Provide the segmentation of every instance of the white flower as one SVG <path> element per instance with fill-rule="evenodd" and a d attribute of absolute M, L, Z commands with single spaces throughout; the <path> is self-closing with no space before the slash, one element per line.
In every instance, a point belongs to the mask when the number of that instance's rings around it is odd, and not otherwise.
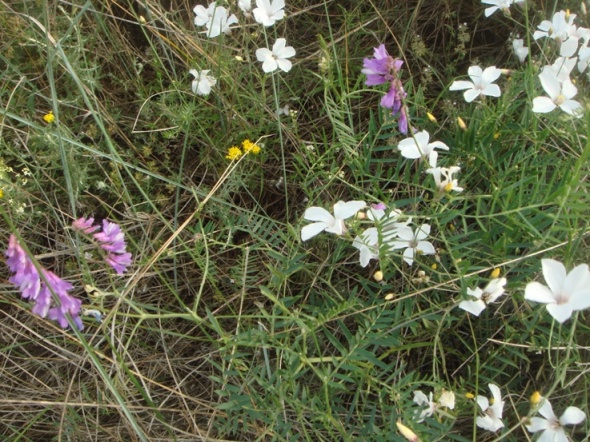
<path fill-rule="evenodd" d="M 404 139 L 398 144 L 398 148 L 400 151 L 402 156 L 409 159 L 416 159 L 421 158 L 424 160 L 428 160 L 431 167 L 436 167 L 436 165 L 438 154 L 435 150 L 437 148 L 449 151 L 448 146 L 442 142 L 437 141 L 429 143 L 430 134 L 426 131 L 422 131 L 415 134 L 413 138 L 411 137 Z"/>
<path fill-rule="evenodd" d="M 238 0 L 237 3 L 239 9 L 245 14 L 249 16 L 252 9 L 252 5 L 251 0 Z"/>
<path fill-rule="evenodd" d="M 487 384 L 493 396 L 493 404 L 490 405 L 488 398 L 478 395 L 476 400 L 481 409 L 484 414 L 484 416 L 477 417 L 476 422 L 477 426 L 489 431 L 495 432 L 504 427 L 502 420 L 503 407 L 504 405 L 499 387 L 493 384 Z"/>
<path fill-rule="evenodd" d="M 366 207 L 366 202 L 362 201 L 351 201 L 347 202 L 339 201 L 334 205 L 334 217 L 325 209 L 318 207 L 311 207 L 306 210 L 304 214 L 304 219 L 316 222 L 303 227 L 301 233 L 302 241 L 305 241 L 325 230 L 326 231 L 338 235 L 342 235 L 346 230 L 344 220 L 353 216 L 359 211 Z"/>
<path fill-rule="evenodd" d="M 216 84 L 217 80 L 212 76 L 208 75 L 211 70 L 205 70 L 199 71 L 192 69 L 188 72 L 193 75 L 195 78 L 192 83 L 192 89 L 194 94 L 206 96 L 211 92 L 211 88 Z"/>
<path fill-rule="evenodd" d="M 194 22 L 198 26 L 206 26 L 207 32 L 207 36 L 210 38 L 214 38 L 218 36 L 222 33 L 229 33 L 231 24 L 237 24 L 239 19 L 233 14 L 229 17 L 226 8 L 216 5 L 216 2 L 212 2 L 207 9 L 200 5 L 197 5 L 193 10 L 196 15 Z"/>
<path fill-rule="evenodd" d="M 397 230 L 398 239 L 391 241 L 391 248 L 395 250 L 396 249 L 406 248 L 403 253 L 403 259 L 410 265 L 412 265 L 416 254 L 422 254 L 431 255 L 437 253 L 434 247 L 429 241 L 424 241 L 429 235 L 432 227 L 428 224 L 423 224 L 414 231 L 407 225 L 400 226 Z"/>
<path fill-rule="evenodd" d="M 426 169 L 426 173 L 432 174 L 436 185 L 439 192 L 443 193 L 447 193 L 451 191 L 462 192 L 464 189 L 458 186 L 458 180 L 453 178 L 453 174 L 460 171 L 460 167 L 456 166 L 449 167 L 451 168 L 437 167 Z"/>
<path fill-rule="evenodd" d="M 577 67 L 579 72 L 582 73 L 585 71 L 590 63 L 590 49 L 589 45 L 590 41 L 590 38 L 585 40 L 578 53 L 579 61 Z"/>
<path fill-rule="evenodd" d="M 266 27 L 273 26 L 276 21 L 283 19 L 285 14 L 284 10 L 285 4 L 284 0 L 256 0 L 257 8 L 253 9 L 253 14 L 256 21 Z"/>
<path fill-rule="evenodd" d="M 581 117 L 581 105 L 579 102 L 571 99 L 577 94 L 577 89 L 569 79 L 560 82 L 554 72 L 550 69 L 544 69 L 539 75 L 540 80 L 543 88 L 549 97 L 537 97 L 533 99 L 533 112 L 538 113 L 547 113 L 553 111 L 557 106 L 568 114 Z"/>
<path fill-rule="evenodd" d="M 546 20 L 542 21 L 538 28 L 538 30 L 534 32 L 533 36 L 535 40 L 545 37 L 549 37 L 560 42 L 564 41 L 569 37 L 571 32 L 575 32 L 575 26 L 572 24 L 576 16 L 575 14 L 567 14 L 564 10 L 554 13 L 552 21 Z M 571 29 L 573 25 L 574 29 Z"/>
<path fill-rule="evenodd" d="M 590 307 L 590 271 L 588 265 L 584 264 L 578 265 L 568 274 L 562 263 L 551 259 L 542 259 L 543 274 L 548 287 L 536 282 L 528 283 L 525 289 L 525 299 L 536 302 L 547 304 L 547 310 L 555 320 L 562 324 L 569 319 L 574 311 L 584 310 Z"/>
<path fill-rule="evenodd" d="M 572 71 L 576 64 L 577 59 L 576 57 L 572 58 L 564 57 L 558 57 L 552 65 L 547 65 L 543 67 L 542 71 L 546 70 L 550 70 L 557 78 L 561 82 L 569 80 L 571 71 Z"/>
<path fill-rule="evenodd" d="M 509 7 L 513 4 L 514 0 L 482 0 L 483 4 L 493 5 L 492 7 L 486 8 L 484 12 L 486 17 L 488 17 L 500 8 L 504 13 L 509 14 Z"/>
<path fill-rule="evenodd" d="M 492 84 L 501 74 L 501 70 L 493 66 L 487 68 L 483 71 L 479 66 L 471 66 L 468 70 L 468 74 L 473 81 L 454 81 L 450 87 L 451 91 L 468 89 L 464 92 L 464 97 L 467 102 L 471 102 L 479 96 L 488 96 L 499 97 L 501 93 L 499 86 Z"/>
<path fill-rule="evenodd" d="M 360 251 L 360 256 L 359 260 L 362 267 L 366 267 L 371 259 L 379 259 L 379 240 L 377 228 L 373 227 L 365 230 L 360 236 L 356 236 L 351 245 Z"/>
<path fill-rule="evenodd" d="M 289 72 L 292 67 L 292 62 L 286 59 L 295 55 L 295 49 L 290 46 L 286 46 L 286 40 L 283 38 L 278 38 L 274 44 L 271 52 L 268 48 L 261 48 L 256 50 L 257 60 L 263 63 L 262 67 L 264 72 L 267 73 L 272 72 L 279 68 L 285 72 Z"/>
<path fill-rule="evenodd" d="M 460 308 L 476 316 L 478 316 L 485 309 L 486 305 L 493 302 L 504 293 L 504 287 L 506 283 L 506 278 L 498 278 L 491 280 L 483 290 L 478 287 L 474 289 L 467 288 L 467 294 L 472 297 L 476 298 L 476 300 L 461 301 L 458 306 Z"/>
<path fill-rule="evenodd" d="M 524 63 L 529 53 L 529 48 L 525 46 L 524 45 L 524 40 L 522 39 L 514 39 L 513 42 L 513 49 L 515 54 L 521 63 Z"/>
<path fill-rule="evenodd" d="M 417 414 L 420 413 L 417 422 L 422 422 L 425 418 L 433 415 L 436 411 L 442 407 L 446 407 L 450 409 L 454 409 L 455 403 L 455 396 L 453 392 L 443 390 L 439 399 L 436 403 L 433 400 L 433 393 L 431 392 L 428 397 L 421 391 L 418 390 L 414 392 L 414 397 L 413 401 L 420 406 L 426 406 L 427 408 L 423 410 L 417 410 L 413 413 Z"/>
<path fill-rule="evenodd" d="M 538 411 L 545 418 L 534 417 L 530 419 L 530 423 L 526 425 L 527 430 L 532 433 L 543 431 L 542 435 L 536 440 L 539 442 L 568 442 L 569 440 L 565 433 L 564 428 L 565 425 L 576 425 L 584 421 L 586 416 L 583 411 L 576 407 L 568 407 L 559 419 L 555 416 L 549 400 L 545 399 Z"/>

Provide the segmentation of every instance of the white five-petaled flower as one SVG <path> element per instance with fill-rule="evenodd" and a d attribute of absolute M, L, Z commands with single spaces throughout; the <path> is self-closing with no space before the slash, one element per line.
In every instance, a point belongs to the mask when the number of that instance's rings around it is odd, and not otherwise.
<path fill-rule="evenodd" d="M 422 422 L 427 417 L 431 416 L 442 407 L 446 407 L 450 409 L 454 409 L 455 403 L 455 396 L 453 392 L 444 390 L 441 394 L 438 401 L 433 401 L 433 394 L 431 391 L 428 398 L 422 391 L 418 390 L 414 392 L 414 397 L 413 401 L 420 406 L 426 406 L 427 408 L 423 410 L 416 410 L 415 414 L 419 414 L 417 422 Z"/>
<path fill-rule="evenodd" d="M 306 210 L 303 218 L 309 221 L 315 221 L 311 224 L 302 227 L 301 236 L 303 242 L 309 239 L 323 231 L 325 231 L 339 235 L 343 235 L 346 230 L 344 220 L 352 217 L 359 211 L 366 207 L 366 202 L 362 201 L 351 201 L 347 202 L 339 201 L 334 205 L 334 216 L 324 209 L 320 207 L 311 207 Z"/>
<path fill-rule="evenodd" d="M 482 69 L 478 66 L 471 66 L 468 70 L 468 74 L 472 81 L 454 81 L 450 87 L 450 91 L 465 90 L 464 97 L 467 102 L 471 102 L 480 96 L 489 96 L 498 97 L 502 94 L 499 86 L 493 83 L 501 74 L 501 70 L 493 66 L 489 67 L 482 71 Z"/>
<path fill-rule="evenodd" d="M 545 399 L 538 411 L 545 418 L 534 417 L 530 419 L 530 423 L 526 425 L 527 430 L 532 433 L 543 431 L 537 442 L 568 442 L 569 440 L 565 433 L 564 425 L 576 425 L 584 421 L 586 416 L 583 411 L 576 407 L 570 406 L 565 411 L 559 418 L 555 415 L 549 400 Z"/>
<path fill-rule="evenodd" d="M 560 81 L 554 72 L 550 69 L 545 69 L 538 75 L 541 83 L 548 97 L 537 97 L 533 99 L 533 112 L 538 113 L 547 113 L 552 111 L 557 107 L 569 114 L 574 116 L 581 117 L 581 104 L 577 101 L 572 99 L 577 93 L 577 89 L 569 79 L 565 79 L 564 81 Z"/>
<path fill-rule="evenodd" d="M 266 27 L 273 26 L 276 21 L 283 19 L 285 14 L 284 10 L 285 4 L 284 0 L 256 0 L 257 8 L 253 9 L 253 14 L 256 21 Z"/>
<path fill-rule="evenodd" d="M 570 78 L 570 74 L 575 66 L 576 65 L 577 57 L 570 58 L 566 57 L 558 57 L 552 65 L 547 65 L 543 67 L 542 71 L 549 70 L 554 73 L 557 78 L 561 83 Z"/>
<path fill-rule="evenodd" d="M 590 271 L 588 265 L 582 264 L 574 268 L 571 272 L 567 273 L 563 264 L 553 259 L 543 259 L 542 264 L 543 274 L 548 287 L 536 282 L 528 283 L 525 289 L 525 299 L 536 302 L 547 304 L 547 310 L 555 320 L 562 324 L 569 319 L 574 311 L 584 310 L 590 307 Z"/>
<path fill-rule="evenodd" d="M 514 0 L 482 0 L 482 4 L 493 5 L 492 7 L 486 8 L 484 12 L 486 17 L 488 17 L 499 9 L 503 11 L 504 13 L 508 14 L 510 13 L 509 8 L 513 4 Z"/>
<path fill-rule="evenodd" d="M 524 45 L 524 40 L 522 39 L 517 39 L 519 38 L 513 40 L 513 50 L 515 54 L 521 63 L 524 63 L 529 53 L 529 48 L 525 46 Z"/>
<path fill-rule="evenodd" d="M 425 173 L 432 174 L 436 185 L 439 192 L 444 193 L 448 193 L 452 191 L 461 192 L 464 190 L 462 187 L 458 186 L 458 180 L 453 178 L 453 174 L 454 174 L 460 171 L 460 166 L 453 166 L 448 168 L 442 167 L 435 167 L 427 169 Z"/>
<path fill-rule="evenodd" d="M 551 21 L 547 20 L 542 21 L 538 28 L 538 30 L 534 32 L 533 36 L 535 40 L 544 37 L 549 37 L 561 42 L 568 39 L 572 32 L 575 32 L 575 26 L 573 22 L 576 16 L 575 14 L 565 13 L 567 12 L 563 10 L 555 13 Z"/>
<path fill-rule="evenodd" d="M 487 397 L 478 395 L 476 400 L 481 409 L 484 414 L 484 416 L 477 417 L 476 422 L 477 426 L 489 431 L 495 432 L 504 427 L 504 423 L 501 421 L 502 417 L 504 402 L 502 398 L 501 392 L 498 386 L 493 384 L 487 384 L 492 393 L 493 399 L 493 403 L 491 404 Z"/>
<path fill-rule="evenodd" d="M 379 259 L 379 238 L 377 228 L 373 227 L 367 229 L 353 240 L 352 246 L 358 249 L 360 253 L 359 261 L 362 267 L 366 267 L 371 259 Z"/>
<path fill-rule="evenodd" d="M 434 246 L 429 242 L 424 240 L 429 236 L 432 227 L 428 224 L 423 224 L 414 230 L 409 225 L 401 225 L 397 230 L 398 239 L 395 239 L 390 242 L 391 250 L 405 248 L 403 255 L 403 259 L 410 265 L 412 265 L 416 254 L 420 254 L 431 255 L 436 253 Z"/>
<path fill-rule="evenodd" d="M 502 295 L 504 294 L 504 287 L 506 284 L 506 278 L 497 278 L 491 280 L 483 290 L 478 287 L 474 289 L 467 288 L 467 294 L 477 300 L 465 300 L 460 302 L 458 307 L 478 317 L 488 304 L 493 302 Z"/>
<path fill-rule="evenodd" d="M 274 44 L 272 51 L 267 48 L 261 48 L 256 50 L 256 56 L 258 60 L 263 63 L 262 67 L 264 72 L 267 73 L 272 72 L 279 68 L 285 72 L 289 72 L 292 67 L 292 63 L 287 59 L 295 55 L 296 52 L 294 48 L 290 46 L 286 46 L 286 39 L 282 38 L 278 38 Z"/>
<path fill-rule="evenodd" d="M 409 159 L 416 159 L 421 158 L 428 161 L 431 167 L 436 167 L 438 154 L 435 150 L 436 148 L 449 151 L 449 148 L 444 142 L 436 141 L 429 143 L 430 134 L 426 131 L 422 131 L 417 133 L 412 137 L 407 138 L 399 142 L 398 147 L 402 156 Z"/>
<path fill-rule="evenodd" d="M 214 38 L 218 36 L 222 33 L 229 33 L 231 24 L 237 24 L 239 19 L 233 14 L 229 17 L 227 9 L 221 6 L 217 6 L 216 2 L 213 2 L 206 8 L 201 5 L 197 5 L 193 10 L 196 15 L 194 22 L 196 26 L 206 26 L 207 32 L 207 37 Z"/>
<path fill-rule="evenodd" d="M 212 76 L 208 75 L 211 70 L 205 70 L 199 71 L 192 69 L 188 72 L 193 75 L 195 78 L 192 83 L 192 89 L 194 94 L 206 96 L 211 92 L 211 88 L 216 84 L 217 80 Z"/>

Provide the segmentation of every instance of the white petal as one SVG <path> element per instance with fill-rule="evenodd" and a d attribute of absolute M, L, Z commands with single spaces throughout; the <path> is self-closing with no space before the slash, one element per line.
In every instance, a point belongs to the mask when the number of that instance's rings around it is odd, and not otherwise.
<path fill-rule="evenodd" d="M 304 226 L 301 231 L 301 237 L 302 241 L 306 241 L 311 238 L 315 236 L 321 232 L 327 227 L 325 223 L 319 222 L 317 222 Z"/>
<path fill-rule="evenodd" d="M 569 319 L 572 315 L 573 311 L 571 304 L 569 302 L 565 304 L 548 304 L 546 308 L 553 318 L 559 322 L 559 323 L 563 323 Z"/>
<path fill-rule="evenodd" d="M 292 66 L 292 65 L 291 61 L 284 59 L 278 59 L 277 62 L 278 66 L 281 70 L 285 72 L 289 72 L 291 70 Z"/>
<path fill-rule="evenodd" d="M 424 405 L 428 405 L 429 403 L 428 397 L 422 392 L 422 391 L 418 390 L 414 392 L 414 397 L 413 401 L 417 404 L 421 406 Z"/>
<path fill-rule="evenodd" d="M 458 90 L 462 90 L 474 88 L 474 84 L 472 82 L 468 81 L 454 81 L 450 87 L 449 90 L 454 91 Z"/>
<path fill-rule="evenodd" d="M 482 81 L 488 84 L 493 82 L 500 77 L 502 71 L 494 66 L 492 66 L 485 69 L 482 74 Z"/>
<path fill-rule="evenodd" d="M 482 76 L 483 72 L 480 66 L 471 66 L 468 70 L 468 75 L 469 75 L 475 83 L 475 79 L 480 80 Z"/>
<path fill-rule="evenodd" d="M 536 417 L 534 417 L 530 419 L 530 423 L 526 425 L 527 430 L 532 433 L 549 429 L 551 426 L 548 420 L 542 418 Z"/>
<path fill-rule="evenodd" d="M 257 60 L 261 62 L 265 62 L 268 59 L 273 57 L 272 52 L 267 48 L 261 48 L 256 50 L 256 54 Z"/>
<path fill-rule="evenodd" d="M 403 259 L 411 266 L 413 263 L 413 261 L 415 250 L 412 248 L 409 247 L 405 249 L 403 253 Z"/>
<path fill-rule="evenodd" d="M 577 101 L 573 100 L 568 100 L 559 106 L 565 112 L 571 115 L 580 117 L 582 116 L 580 112 L 579 112 L 582 108 L 581 104 Z"/>
<path fill-rule="evenodd" d="M 548 113 L 554 110 L 556 106 L 550 98 L 546 97 L 538 97 L 533 99 L 533 106 L 532 111 L 536 113 Z"/>
<path fill-rule="evenodd" d="M 416 247 L 416 249 L 422 252 L 422 254 L 428 255 L 432 255 L 436 253 L 436 251 L 434 247 L 430 242 L 426 241 L 419 241 Z"/>
<path fill-rule="evenodd" d="M 489 402 L 488 398 L 480 395 L 479 394 L 476 398 L 476 401 L 480 407 L 483 413 L 484 412 L 489 408 Z"/>
<path fill-rule="evenodd" d="M 478 315 L 484 310 L 486 306 L 484 302 L 480 300 L 476 300 L 478 301 L 461 301 L 458 306 L 460 308 L 476 316 L 480 316 Z"/>
<path fill-rule="evenodd" d="M 320 207 L 309 207 L 305 212 L 303 218 L 309 221 L 318 221 L 323 222 L 327 224 L 333 224 L 335 220 L 334 218 L 327 210 Z"/>
<path fill-rule="evenodd" d="M 551 70 L 545 69 L 539 74 L 539 78 L 541 82 L 543 88 L 552 100 L 555 100 L 561 92 L 561 89 L 558 78 L 556 76 Z"/>
<path fill-rule="evenodd" d="M 548 304 L 556 302 L 555 296 L 551 290 L 547 287 L 537 282 L 528 283 L 525 289 L 525 299 L 531 301 Z"/>
<path fill-rule="evenodd" d="M 416 231 L 415 239 L 419 241 L 424 239 L 428 237 L 430 233 L 432 227 L 428 224 L 422 224 Z"/>
<path fill-rule="evenodd" d="M 552 292 L 556 294 L 561 292 L 564 286 L 565 281 L 567 276 L 566 270 L 564 266 L 561 262 L 551 259 L 542 259 L 542 266 L 544 278 Z"/>
<path fill-rule="evenodd" d="M 479 96 L 480 96 L 480 91 L 477 89 L 470 89 L 472 90 L 467 90 L 464 94 L 465 101 L 469 103 L 473 101 Z"/>
<path fill-rule="evenodd" d="M 550 401 L 546 399 L 545 398 L 541 406 L 538 411 L 543 417 L 549 421 L 556 421 L 558 420 L 556 416 L 553 411 Z"/>
<path fill-rule="evenodd" d="M 560 418 L 559 421 L 562 425 L 576 425 L 584 421 L 586 417 L 583 411 L 576 407 L 570 406 L 565 411 Z"/>
<path fill-rule="evenodd" d="M 347 219 L 355 215 L 359 211 L 366 207 L 366 201 L 351 201 L 347 202 L 339 201 L 334 206 L 334 214 L 336 219 Z"/>
<path fill-rule="evenodd" d="M 487 96 L 500 97 L 501 95 L 501 91 L 498 85 L 492 84 L 487 85 L 482 92 L 482 93 Z"/>

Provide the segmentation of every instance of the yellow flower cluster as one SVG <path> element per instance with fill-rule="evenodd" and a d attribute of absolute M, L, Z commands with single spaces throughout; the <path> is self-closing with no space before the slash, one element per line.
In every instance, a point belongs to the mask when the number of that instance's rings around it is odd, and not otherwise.
<path fill-rule="evenodd" d="M 55 121 L 55 117 L 52 111 L 51 111 L 43 116 L 43 120 L 49 124 L 53 123 Z"/>
<path fill-rule="evenodd" d="M 247 139 L 241 143 L 242 149 L 236 146 L 229 147 L 226 159 L 231 160 L 235 160 L 239 159 L 242 155 L 251 153 L 257 156 L 261 151 L 261 147 L 251 141 Z"/>

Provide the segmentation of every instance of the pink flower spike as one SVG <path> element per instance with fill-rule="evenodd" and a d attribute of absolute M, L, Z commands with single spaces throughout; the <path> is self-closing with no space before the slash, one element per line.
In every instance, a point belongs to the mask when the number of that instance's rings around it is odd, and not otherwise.
<path fill-rule="evenodd" d="M 132 254 L 127 252 L 128 253 L 119 254 L 109 253 L 105 259 L 105 260 L 119 275 L 124 273 L 129 265 L 131 265 L 132 261 Z"/>
<path fill-rule="evenodd" d="M 72 223 L 72 228 L 77 231 L 81 231 L 81 232 L 86 234 L 90 234 L 94 232 L 101 227 L 98 225 L 93 225 L 94 221 L 93 217 L 86 219 L 82 217 Z"/>

